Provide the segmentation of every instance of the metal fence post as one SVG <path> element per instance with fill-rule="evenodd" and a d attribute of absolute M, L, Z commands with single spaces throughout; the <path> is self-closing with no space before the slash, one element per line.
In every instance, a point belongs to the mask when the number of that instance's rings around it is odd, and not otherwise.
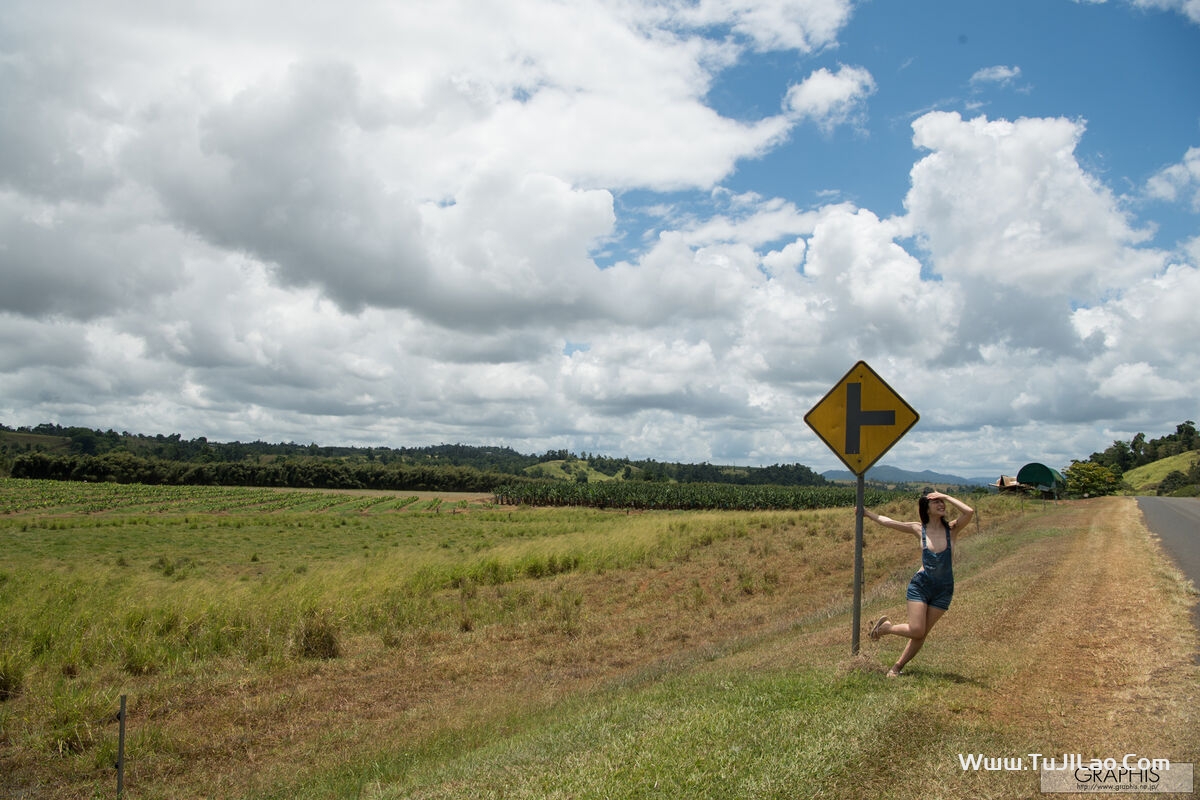
<path fill-rule="evenodd" d="M 117 773 L 117 797 L 120 798 L 123 793 L 123 785 L 125 736 L 126 722 L 126 704 L 127 696 L 123 694 L 120 697 L 120 709 L 118 713 L 119 727 L 119 736 L 117 761 L 115 765 Z"/>

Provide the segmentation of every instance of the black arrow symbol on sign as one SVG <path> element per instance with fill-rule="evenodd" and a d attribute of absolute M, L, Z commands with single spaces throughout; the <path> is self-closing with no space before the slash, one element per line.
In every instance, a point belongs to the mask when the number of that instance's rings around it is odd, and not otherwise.
<path fill-rule="evenodd" d="M 862 383 L 846 383 L 847 396 L 846 411 L 846 434 L 845 455 L 860 454 L 861 427 L 869 425 L 877 426 L 882 425 L 895 425 L 895 410 L 889 410 L 863 411 L 862 406 Z"/>

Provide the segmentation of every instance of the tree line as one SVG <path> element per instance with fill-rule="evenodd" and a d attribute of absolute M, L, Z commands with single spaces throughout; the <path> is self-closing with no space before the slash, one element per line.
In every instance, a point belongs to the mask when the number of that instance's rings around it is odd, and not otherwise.
<path fill-rule="evenodd" d="M 0 423 L 0 475 L 77 480 L 160 483 L 348 488 L 381 488 L 489 491 L 504 481 L 529 479 L 527 469 L 549 461 L 579 461 L 607 476 L 640 481 L 753 485 L 829 486 L 827 479 L 802 464 L 776 464 L 764 467 L 743 467 L 636 460 L 557 449 L 538 455 L 520 453 L 510 447 L 445 444 L 416 447 L 359 447 L 256 441 L 213 442 L 204 437 L 184 439 L 179 433 L 148 435 L 45 423 L 32 427 L 10 428 Z"/>
<path fill-rule="evenodd" d="M 330 459 L 283 459 L 265 463 L 250 461 L 193 463 L 138 456 L 128 452 L 113 452 L 102 455 L 59 454 L 32 452 L 19 454 L 12 460 L 11 477 L 32 479 L 165 485 L 206 485 L 337 489 L 378 489 L 383 490 L 489 492 L 501 485 L 533 480 L 505 474 L 449 465 L 417 465 L 398 463 L 341 462 Z"/>
<path fill-rule="evenodd" d="M 1200 449 L 1200 440 L 1195 423 L 1191 419 L 1177 425 L 1175 432 L 1158 438 L 1147 440 L 1145 434 L 1139 432 L 1128 442 L 1117 440 L 1102 452 L 1093 453 L 1088 460 L 1093 463 L 1108 467 L 1119 477 L 1129 470 L 1175 455 Z"/>
<path fill-rule="evenodd" d="M 1065 471 L 1069 493 L 1075 496 L 1096 496 L 1114 493 L 1122 487 L 1122 478 L 1126 472 L 1162 459 L 1200 449 L 1200 435 L 1193 420 L 1178 424 L 1174 433 L 1148 440 L 1144 433 L 1139 432 L 1128 442 L 1117 440 L 1103 451 L 1093 453 L 1086 461 L 1075 460 Z M 1200 495 L 1200 459 L 1185 472 L 1180 470 L 1171 471 L 1159 484 L 1157 490 L 1159 495 Z"/>

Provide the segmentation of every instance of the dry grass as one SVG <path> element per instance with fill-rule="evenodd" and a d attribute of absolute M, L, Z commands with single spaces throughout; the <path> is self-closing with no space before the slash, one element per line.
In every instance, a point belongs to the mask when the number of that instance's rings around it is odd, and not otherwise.
<path fill-rule="evenodd" d="M 929 728 L 940 732 L 941 747 L 931 751 L 912 742 L 918 731 L 896 729 L 893 752 L 905 752 L 906 768 L 923 778 L 910 790 L 898 787 L 891 769 L 882 769 L 864 783 L 888 797 L 1008 797 L 1036 794 L 1037 778 L 1022 774 L 965 774 L 950 752 L 1011 756 L 1082 754 L 1083 758 L 1121 758 L 1128 753 L 1185 762 L 1200 761 L 1200 672 L 1192 658 L 1198 647 L 1197 632 L 1189 623 L 1189 609 L 1196 597 L 1146 532 L 1135 502 L 1124 497 L 1060 504 L 1045 516 L 1031 515 L 1008 523 L 1002 536 L 1052 524 L 1054 534 L 1025 545 L 1016 556 L 982 568 L 963 582 L 954 609 L 910 668 L 918 676 L 924 669 L 934 681 L 917 689 L 928 694 Z"/>
<path fill-rule="evenodd" d="M 237 661 L 209 663 L 181 677 L 112 675 L 131 694 L 127 784 L 138 798 L 305 796 L 294 789 L 340 773 L 375 786 L 378 796 L 387 796 L 388 778 L 371 783 L 372 759 L 388 754 L 471 750 L 544 713 L 595 697 L 611 704 L 667 676 L 694 674 L 764 675 L 808 673 L 867 683 L 865 698 L 885 696 L 870 734 L 858 729 L 838 744 L 856 753 L 854 767 L 826 777 L 828 796 L 997 797 L 1029 794 L 1029 776 L 963 774 L 953 754 L 981 750 L 993 755 L 1076 752 L 1103 757 L 1129 753 L 1198 761 L 1196 633 L 1188 623 L 1189 594 L 1146 534 L 1132 499 L 1025 508 L 1001 504 L 984 508 L 982 530 L 962 544 L 956 603 L 899 685 L 880 676 L 900 645 L 891 638 L 850 658 L 848 622 L 853 515 L 845 510 L 803 513 L 643 515 L 661 526 L 735 526 L 735 534 L 619 569 L 567 573 L 442 591 L 440 600 L 459 603 L 461 614 L 451 624 L 394 631 L 388 638 L 362 632 L 337 638 L 338 658 L 300 659 L 252 669 Z M 0 771 L 15 778 L 15 791 L 90 798 L 112 781 L 108 752 L 63 757 L 17 750 L 7 730 L 0 739 Z M 865 614 L 898 610 L 916 558 L 911 539 L 877 529 L 867 529 Z M 445 785 L 427 796 L 458 796 Z"/>
<path fill-rule="evenodd" d="M 751 637 L 794 624 L 799 608 L 824 619 L 846 606 L 845 568 L 852 545 L 846 511 L 809 514 L 758 514 L 744 535 L 714 543 L 680 559 L 598 574 L 570 574 L 475 589 L 474 602 L 526 602 L 537 611 L 522 621 L 447 630 L 416 630 L 385 647 L 368 636 L 347 642 L 344 658 L 211 689 L 212 695 L 195 699 L 185 715 L 177 712 L 177 700 L 156 708 L 140 706 L 136 709 L 155 721 L 178 755 L 166 762 L 176 782 L 172 796 L 237 796 L 286 783 L 296 776 L 298 763 L 318 773 L 374 750 L 380 742 L 417 743 L 427 736 L 468 735 L 482 722 L 549 705 L 631 675 L 664 674 L 694 659 L 706 659 Z M 910 560 L 902 543 L 889 536 L 878 543 L 880 571 Z M 705 515 L 675 515 L 676 525 L 703 525 Z M 189 741 L 189 731 L 206 730 L 207 747 Z M 727 515 L 735 526 L 748 515 Z M 157 775 L 146 774 L 145 783 L 157 783 Z"/>

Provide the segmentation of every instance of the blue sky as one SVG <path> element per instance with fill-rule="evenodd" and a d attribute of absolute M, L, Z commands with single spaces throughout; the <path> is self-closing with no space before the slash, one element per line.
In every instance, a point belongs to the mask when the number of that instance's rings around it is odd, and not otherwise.
<path fill-rule="evenodd" d="M 857 359 L 867 360 L 922 416 L 882 463 L 975 476 L 1013 472 L 1029 460 L 1060 467 L 1140 431 L 1157 436 L 1198 415 L 1200 267 L 1200 9 L 1195 0 L 1013 0 L 997 3 L 872 0 L 515 0 L 501 5 L 462 2 L 206 4 L 201 8 L 16 0 L 0 27 L 0 422 L 12 426 L 44 422 L 231 439 L 395 446 L 455 442 L 733 464 L 805 463 L 821 471 L 841 464 L 803 423 L 803 415 Z"/>
<path fill-rule="evenodd" d="M 998 3 L 875 0 L 859 5 L 835 45 L 808 57 L 789 52 L 745 53 L 738 64 L 718 74 L 706 100 L 725 117 L 751 120 L 778 113 L 788 86 L 802 81 L 816 66 L 836 69 L 842 63 L 867 68 L 877 84 L 854 128 L 829 133 L 806 126 L 795 130 L 788 143 L 757 159 L 746 159 L 722 184 L 731 190 L 790 198 L 804 207 L 842 197 L 882 215 L 902 214 L 912 164 L 920 155 L 913 147 L 911 121 L 927 111 L 942 110 L 1007 119 L 1047 116 L 1086 120 L 1088 130 L 1075 154 L 1087 168 L 1119 193 L 1138 194 L 1145 182 L 1197 143 L 1199 96 L 1194 77 L 1200 73 L 1200 30 L 1177 13 L 1101 4 L 1028 0 Z M 1188 210 L 1152 203 L 1146 217 L 1159 227 L 1158 244 L 1169 247 L 1196 234 L 1196 216 Z"/>

